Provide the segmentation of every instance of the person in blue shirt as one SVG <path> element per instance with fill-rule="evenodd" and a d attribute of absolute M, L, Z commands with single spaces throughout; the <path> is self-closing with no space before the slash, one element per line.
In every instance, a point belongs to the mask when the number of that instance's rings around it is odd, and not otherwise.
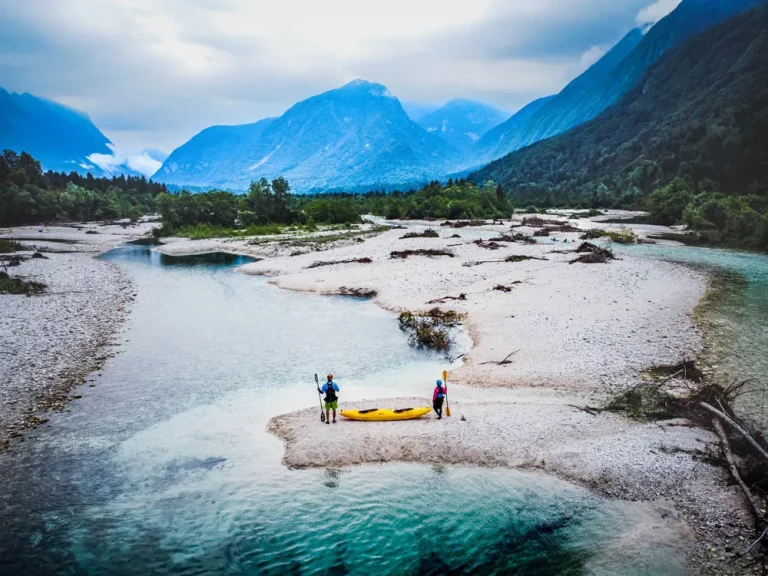
<path fill-rule="evenodd" d="M 338 408 L 338 399 L 337 392 L 339 392 L 339 387 L 333 380 L 333 374 L 327 374 L 327 382 L 322 387 L 317 390 L 325 396 L 326 424 L 330 424 L 330 411 L 333 410 L 333 423 L 336 423 L 336 412 Z"/>

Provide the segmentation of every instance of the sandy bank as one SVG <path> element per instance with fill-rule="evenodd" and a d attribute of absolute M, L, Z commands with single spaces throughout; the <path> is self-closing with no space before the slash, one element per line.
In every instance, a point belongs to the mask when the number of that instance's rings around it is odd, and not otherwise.
<path fill-rule="evenodd" d="M 310 233 L 290 230 L 278 235 L 253 236 L 238 238 L 219 238 L 195 240 L 177 237 L 165 237 L 160 239 L 162 245 L 155 247 L 156 251 L 171 256 L 186 256 L 217 252 L 229 253 L 250 256 L 258 259 L 294 256 L 304 254 L 327 251 L 359 243 L 379 233 L 375 225 L 368 223 L 349 228 L 321 227 L 318 231 Z"/>
<path fill-rule="evenodd" d="M 66 402 L 74 397 L 70 392 L 86 375 L 100 367 L 108 353 L 107 346 L 123 319 L 126 304 L 132 297 L 131 282 L 116 265 L 95 259 L 94 255 L 121 241 L 117 232 L 91 235 L 62 228 L 48 231 L 52 238 L 59 239 L 66 235 L 73 243 L 52 242 L 34 239 L 21 241 L 24 246 L 33 245 L 45 251 L 48 259 L 25 259 L 20 266 L 8 268 L 9 274 L 44 283 L 48 286 L 46 294 L 35 296 L 0 294 L 0 450 L 7 445 L 10 438 L 20 435 L 25 428 L 39 424 L 44 417 L 41 411 L 48 409 L 63 409 Z M 16 228 L 5 232 L 5 236 L 20 238 L 32 237 L 29 229 Z M 32 252 L 19 252 L 25 257 Z"/>
<path fill-rule="evenodd" d="M 160 224 L 143 217 L 139 222 L 132 223 L 127 220 L 106 224 L 95 222 L 72 224 L 25 226 L 9 228 L 0 228 L 0 238 L 14 238 L 21 241 L 29 248 L 46 252 L 68 253 L 75 252 L 81 252 L 102 253 L 112 249 L 121 244 L 149 236 L 153 228 Z"/>
<path fill-rule="evenodd" d="M 439 229 L 441 238 L 400 240 L 403 230 L 394 230 L 359 243 L 325 252 L 264 260 L 241 268 L 244 273 L 273 275 L 272 283 L 284 289 L 328 294 L 347 293 L 351 290 L 375 291 L 378 305 L 393 311 L 426 309 L 436 306 L 468 313 L 467 327 L 475 343 L 464 367 L 451 374 L 453 379 L 466 384 L 502 386 L 541 386 L 615 393 L 635 383 L 636 377 L 644 368 L 696 355 L 701 346 L 701 335 L 693 320 L 694 307 L 706 290 L 706 279 L 702 274 L 671 263 L 630 256 L 605 264 L 568 264 L 574 254 L 555 254 L 552 250 L 574 248 L 571 242 L 562 244 L 562 239 L 575 240 L 578 234 L 558 234 L 560 242 L 535 244 L 501 243 L 498 250 L 487 250 L 472 242 L 479 234 L 489 238 L 508 231 L 508 226 L 485 226 L 481 230 Z M 403 260 L 389 258 L 393 250 L 440 248 L 451 251 L 456 257 L 413 257 Z M 345 264 L 308 268 L 314 262 L 358 259 L 364 257 L 372 258 L 373 264 Z M 512 255 L 543 258 L 513 263 L 499 262 Z M 501 366 L 494 364 L 514 351 L 513 363 Z M 466 300 L 434 301 L 465 294 Z M 511 288 L 509 292 L 494 290 L 499 285 Z M 495 261 L 477 265 L 467 265 L 479 261 Z"/>

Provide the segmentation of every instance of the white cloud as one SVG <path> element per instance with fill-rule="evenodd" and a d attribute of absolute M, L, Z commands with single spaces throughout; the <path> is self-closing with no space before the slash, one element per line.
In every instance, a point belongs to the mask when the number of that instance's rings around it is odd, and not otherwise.
<path fill-rule="evenodd" d="M 399 99 L 440 103 L 456 97 L 478 98 L 503 109 L 516 109 L 533 99 L 557 91 L 599 55 L 600 47 L 613 44 L 631 28 L 638 11 L 652 0 L 390 0 L 386 2 L 367 0 L 83 0 L 3 0 L 3 16 L 0 20 L 0 85 L 10 90 L 25 91 L 79 108 L 89 114 L 99 128 L 126 153 L 115 159 L 99 158 L 107 166 L 136 155 L 147 145 L 171 150 L 208 125 L 252 122 L 284 112 L 291 104 L 359 77 L 385 84 Z"/>
<path fill-rule="evenodd" d="M 129 168 L 145 176 L 150 177 L 161 167 L 162 162 L 154 159 L 145 152 L 140 154 L 127 157 L 126 162 Z"/>
<path fill-rule="evenodd" d="M 604 56 L 607 52 L 609 48 L 605 46 L 592 46 L 582 54 L 579 60 L 578 67 L 582 70 L 586 70 Z"/>
<path fill-rule="evenodd" d="M 113 150 L 113 155 L 97 153 L 91 154 L 87 158 L 91 163 L 108 173 L 117 175 L 125 171 L 126 167 L 147 177 L 151 177 L 160 167 L 162 163 L 156 160 L 144 151 L 139 154 L 129 155 L 122 153 L 115 147 L 110 145 L 109 147 Z"/>
<path fill-rule="evenodd" d="M 636 24 L 639 26 L 653 25 L 671 12 L 680 4 L 681 0 L 657 0 L 657 1 L 641 10 L 636 17 Z"/>

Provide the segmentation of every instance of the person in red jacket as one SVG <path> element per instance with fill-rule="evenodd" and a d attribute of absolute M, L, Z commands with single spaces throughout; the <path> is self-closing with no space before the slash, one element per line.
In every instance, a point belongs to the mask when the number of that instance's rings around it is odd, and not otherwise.
<path fill-rule="evenodd" d="M 444 400 L 446 396 L 447 386 L 443 385 L 442 380 L 436 380 L 436 386 L 433 393 L 433 408 L 437 414 L 439 420 L 442 418 L 442 408 Z"/>

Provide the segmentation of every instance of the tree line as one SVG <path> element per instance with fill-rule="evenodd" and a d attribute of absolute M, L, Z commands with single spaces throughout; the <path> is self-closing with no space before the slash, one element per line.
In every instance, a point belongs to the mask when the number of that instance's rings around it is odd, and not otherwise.
<path fill-rule="evenodd" d="M 110 178 L 97 178 L 89 174 L 85 176 L 72 172 L 68 174 L 49 171 L 44 173 L 39 162 L 24 151 L 20 154 L 6 149 L 0 156 L 0 226 L 28 225 L 60 221 L 80 221 L 131 218 L 154 212 L 156 196 L 167 191 L 165 186 L 142 177 L 127 177 L 123 175 Z"/>
<path fill-rule="evenodd" d="M 156 198 L 157 211 L 162 216 L 163 228 L 157 233 L 166 235 L 190 231 L 190 227 L 203 225 L 225 234 L 227 229 L 280 225 L 349 224 L 361 222 L 362 215 L 369 214 L 394 219 L 476 219 L 509 217 L 515 209 L 502 188 L 491 183 L 481 187 L 467 180 L 449 180 L 446 185 L 433 182 L 416 191 L 386 193 L 376 191 L 362 194 L 340 193 L 309 195 L 292 195 L 288 181 L 281 177 L 269 181 L 265 178 L 252 182 L 247 193 L 240 195 L 224 191 L 212 191 L 194 194 L 184 191 L 175 194 L 163 193 Z"/>

